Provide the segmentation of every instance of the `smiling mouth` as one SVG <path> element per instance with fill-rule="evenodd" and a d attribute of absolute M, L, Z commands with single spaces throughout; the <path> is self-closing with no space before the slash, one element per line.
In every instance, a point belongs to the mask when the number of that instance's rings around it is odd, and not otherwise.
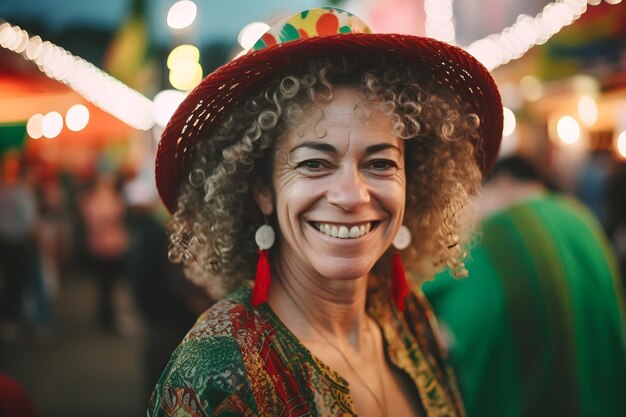
<path fill-rule="evenodd" d="M 357 225 L 345 225 L 322 223 L 313 223 L 314 227 L 322 233 L 328 236 L 343 239 L 352 239 L 362 237 L 369 233 L 376 224 L 377 223 L 368 222 Z"/>

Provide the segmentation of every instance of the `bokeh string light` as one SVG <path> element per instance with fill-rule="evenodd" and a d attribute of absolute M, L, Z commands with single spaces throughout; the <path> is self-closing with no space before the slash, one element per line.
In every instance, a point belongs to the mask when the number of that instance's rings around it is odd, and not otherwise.
<path fill-rule="evenodd" d="M 587 94 L 582 94 L 579 98 L 577 106 L 579 119 L 587 126 L 593 126 L 596 122 L 598 118 L 598 106 L 596 100 L 591 96 Z"/>
<path fill-rule="evenodd" d="M 35 62 L 41 71 L 48 76 L 69 86 L 89 101 L 133 128 L 147 130 L 154 126 L 154 110 L 152 101 L 109 75 L 92 64 L 37 36 L 30 37 L 27 32 L 6 22 L 0 21 L 0 46 L 23 55 L 25 59 Z M 537 16 L 520 15 L 515 23 L 498 34 L 494 34 L 470 44 L 466 49 L 491 70 L 523 56 L 532 46 L 544 43 L 553 35 L 576 20 L 587 10 L 587 6 L 600 4 L 601 0 L 558 0 L 545 6 Z M 424 0 L 427 35 L 453 43 L 455 39 L 453 0 Z M 197 14 L 197 6 L 193 1 L 183 0 L 173 4 L 168 13 L 168 23 L 170 27 L 180 29 L 192 24 Z M 192 63 L 177 64 L 195 79 L 187 85 L 177 82 L 185 77 L 172 77 L 179 89 L 186 90 L 202 76 L 202 70 L 197 61 Z M 536 89 L 526 96 L 527 100 L 537 99 L 542 94 Z M 244 49 L 251 43 L 240 36 Z M 622 0 L 604 0 L 609 4 L 618 4 Z M 256 32 L 251 38 L 259 36 Z"/>
<path fill-rule="evenodd" d="M 425 24 L 425 30 L 426 36 L 447 42 L 451 44 L 455 44 L 455 26 L 453 14 L 453 0 L 424 0 Z"/>
<path fill-rule="evenodd" d="M 137 129 L 146 130 L 150 129 L 154 123 L 152 107 L 152 101 L 82 58 L 73 55 L 64 49 L 48 41 L 44 41 L 38 36 L 30 37 L 28 33 L 17 26 L 5 22 L 0 25 L 0 46 L 14 52 L 22 54 L 24 58 L 37 64 L 38 68 L 49 77 L 67 85 L 93 104 L 132 127 Z"/>
<path fill-rule="evenodd" d="M 562 116 L 558 121 L 556 127 L 557 135 L 559 140 L 564 143 L 569 145 L 577 143 L 579 141 L 581 134 L 581 130 L 579 125 L 575 118 L 571 116 Z"/>
<path fill-rule="evenodd" d="M 543 44 L 561 29 L 577 20 L 587 9 L 587 0 L 560 0 L 546 5 L 540 13 L 534 17 L 522 14 L 517 19 L 516 23 L 506 28 L 499 34 L 493 34 L 472 43 L 466 49 L 488 68 L 492 70 L 513 60 L 521 57 L 533 46 Z"/>
<path fill-rule="evenodd" d="M 616 144 L 617 151 L 621 158 L 622 158 L 626 159 L 626 130 L 621 132 L 620 133 L 617 137 Z"/>
<path fill-rule="evenodd" d="M 166 64 L 170 71 L 169 76 L 170 84 L 177 89 L 185 91 L 193 89 L 202 80 L 203 72 L 202 67 L 199 62 L 200 58 L 200 53 L 198 47 L 188 44 L 183 44 L 174 48 L 168 56 Z"/>
<path fill-rule="evenodd" d="M 65 119 L 65 123 L 69 130 L 77 132 L 80 131 L 86 127 L 89 121 L 90 116 L 89 111 L 87 107 L 81 104 L 76 104 L 69 109 L 66 114 Z"/>
<path fill-rule="evenodd" d="M 42 128 L 43 114 L 38 113 L 31 116 L 28 120 L 26 126 L 26 130 L 28 135 L 33 139 L 40 139 L 43 135 Z"/>
<path fill-rule="evenodd" d="M 195 20 L 197 13 L 197 6 L 193 1 L 187 0 L 182 0 L 173 4 L 168 11 L 167 18 L 167 23 L 170 28 L 175 29 L 183 29 L 189 27 Z"/>
<path fill-rule="evenodd" d="M 63 118 L 60 113 L 53 111 L 43 116 L 41 124 L 41 131 L 44 137 L 51 139 L 55 138 L 59 135 L 63 128 Z"/>

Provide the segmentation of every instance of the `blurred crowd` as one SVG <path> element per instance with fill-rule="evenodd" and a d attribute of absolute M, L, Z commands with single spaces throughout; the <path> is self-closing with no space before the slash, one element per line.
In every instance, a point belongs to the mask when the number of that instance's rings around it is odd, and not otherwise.
<path fill-rule="evenodd" d="M 61 173 L 43 175 L 36 167 L 30 166 L 20 153 L 8 153 L 1 160 L 0 171 L 0 344 L 38 343 L 49 344 L 55 341 L 55 303 L 68 280 L 75 279 L 92 280 L 97 290 L 97 303 L 93 307 L 94 326 L 108 334 L 128 337 L 137 335 L 136 327 L 121 311 L 118 297 L 120 284 L 124 284 L 132 294 L 133 308 L 141 319 L 143 346 L 145 392 L 150 391 L 171 353 L 200 313 L 209 306 L 209 301 L 202 291 L 185 279 L 182 269 L 169 262 L 167 255 L 166 214 L 159 201 L 153 181 L 102 166 L 86 177 Z"/>

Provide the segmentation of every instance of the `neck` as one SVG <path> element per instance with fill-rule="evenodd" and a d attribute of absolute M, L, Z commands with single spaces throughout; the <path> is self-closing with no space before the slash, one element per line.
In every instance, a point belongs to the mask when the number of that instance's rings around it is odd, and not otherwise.
<path fill-rule="evenodd" d="M 367 294 L 367 276 L 353 280 L 344 281 L 332 280 L 317 276 L 308 275 L 277 264 L 272 273 L 273 281 L 268 300 L 271 307 L 289 328 L 295 329 L 298 336 L 304 339 L 318 339 L 320 331 L 339 345 L 350 344 L 352 348 L 358 349 L 364 336 L 368 331 L 365 307 Z"/>

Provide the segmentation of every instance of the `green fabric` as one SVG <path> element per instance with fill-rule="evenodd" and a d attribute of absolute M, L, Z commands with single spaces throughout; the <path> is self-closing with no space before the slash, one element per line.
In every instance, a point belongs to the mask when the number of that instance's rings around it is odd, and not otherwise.
<path fill-rule="evenodd" d="M 20 150 L 24 147 L 26 135 L 26 124 L 22 122 L 6 124 L 0 124 L 0 155 L 1 155 L 10 150 Z"/>
<path fill-rule="evenodd" d="M 621 396 L 626 384 L 626 350 L 624 337 L 623 298 L 614 259 L 604 235 L 591 215 L 577 203 L 564 197 L 547 195 L 514 206 L 486 220 L 482 226 L 482 241 L 471 252 L 467 266 L 471 277 L 456 281 L 444 273 L 423 288 L 440 322 L 450 333 L 450 360 L 457 373 L 459 385 L 469 416 L 539 416 L 543 415 L 586 416 L 626 416 L 626 400 Z"/>

